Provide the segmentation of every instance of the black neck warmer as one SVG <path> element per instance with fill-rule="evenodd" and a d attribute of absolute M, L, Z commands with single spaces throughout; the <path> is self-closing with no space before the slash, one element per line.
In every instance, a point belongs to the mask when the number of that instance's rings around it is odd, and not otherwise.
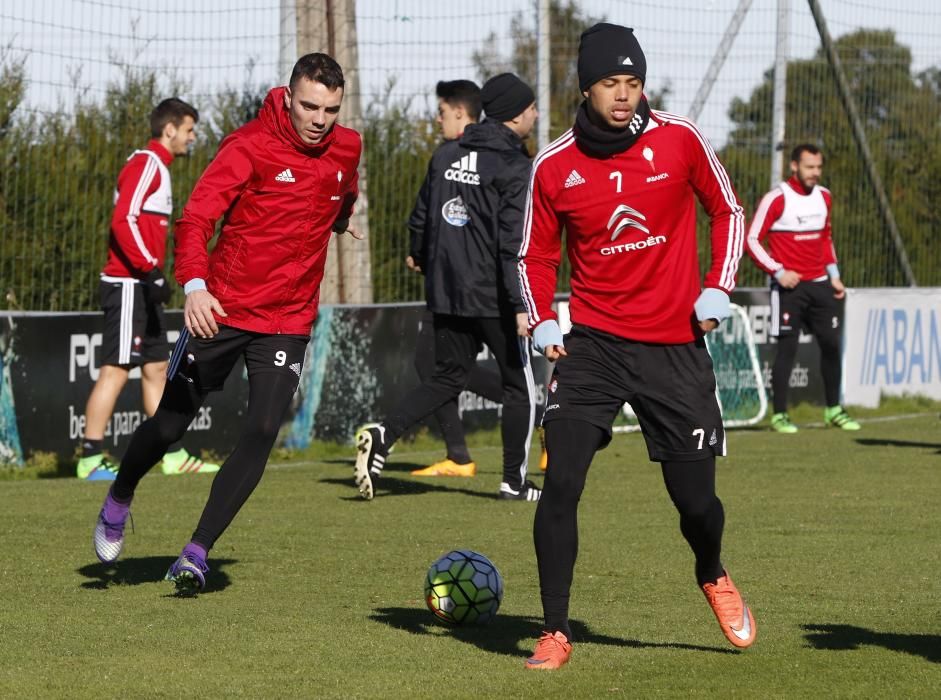
<path fill-rule="evenodd" d="M 634 144 L 643 132 L 647 125 L 650 117 L 650 110 L 646 98 L 642 98 L 635 114 L 626 128 L 622 129 L 613 129 L 606 125 L 600 126 L 593 122 L 588 114 L 587 101 L 583 102 L 577 110 L 574 131 L 576 142 L 585 150 L 599 156 L 607 157 L 624 151 Z"/>

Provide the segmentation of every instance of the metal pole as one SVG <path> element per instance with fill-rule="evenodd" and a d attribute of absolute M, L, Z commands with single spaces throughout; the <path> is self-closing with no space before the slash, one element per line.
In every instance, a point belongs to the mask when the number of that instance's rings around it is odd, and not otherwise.
<path fill-rule="evenodd" d="M 752 0 L 740 0 L 738 7 L 735 11 L 696 93 L 688 113 L 691 120 L 697 121 L 700 113 L 723 66 L 729 52 L 752 3 Z"/>
<path fill-rule="evenodd" d="M 549 141 L 551 114 L 550 69 L 550 42 L 551 38 L 550 11 L 550 0 L 537 0 L 537 108 L 539 112 L 539 118 L 537 128 L 537 145 L 540 150 L 547 146 Z"/>
<path fill-rule="evenodd" d="M 777 0 L 777 22 L 773 90 L 772 127 L 770 170 L 770 188 L 774 188 L 780 181 L 783 175 L 784 147 L 786 128 L 786 96 L 790 6 L 790 0 Z"/>
<path fill-rule="evenodd" d="M 909 286 L 918 286 L 909 262 L 906 251 L 883 184 L 873 159 L 857 108 L 839 58 L 830 35 L 821 9 L 817 0 L 808 0 L 822 43 L 835 77 L 842 102 L 849 118 L 857 145 L 865 165 L 868 178 L 875 193 L 879 209 L 899 259 L 901 267 Z"/>
<path fill-rule="evenodd" d="M 281 0 L 279 16 L 279 43 L 278 66 L 278 76 L 282 84 L 287 84 L 297 57 L 296 45 L 297 23 L 296 5 L 294 0 Z"/>

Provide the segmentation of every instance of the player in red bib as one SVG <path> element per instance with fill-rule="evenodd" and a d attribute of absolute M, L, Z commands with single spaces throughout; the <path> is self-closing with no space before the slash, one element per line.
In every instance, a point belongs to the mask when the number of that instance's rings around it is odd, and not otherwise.
<path fill-rule="evenodd" d="M 773 413 L 771 427 L 779 433 L 792 434 L 799 431 L 787 414 L 787 391 L 802 328 L 806 328 L 818 339 L 826 403 L 824 418 L 828 425 L 851 431 L 860 430 L 860 425 L 847 414 L 840 404 L 840 386 L 842 370 L 839 303 L 845 296 L 832 240 L 831 217 L 832 200 L 830 191 L 819 184 L 823 166 L 823 153 L 813 144 L 801 144 L 793 149 L 790 166 L 792 177 L 767 193 L 760 202 L 747 235 L 747 249 L 754 262 L 771 277 L 771 334 L 779 340 L 772 373 Z M 761 244 L 767 240 L 770 252 Z"/>

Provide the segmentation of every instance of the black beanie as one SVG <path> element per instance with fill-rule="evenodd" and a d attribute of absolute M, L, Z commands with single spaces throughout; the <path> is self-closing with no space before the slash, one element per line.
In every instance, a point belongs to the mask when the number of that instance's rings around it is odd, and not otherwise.
<path fill-rule="evenodd" d="M 646 82 L 646 60 L 642 49 L 633 33 L 633 29 L 608 23 L 598 23 L 583 32 L 580 38 L 577 67 L 580 90 L 585 91 L 596 82 L 606 77 L 619 74 L 628 74 L 638 77 L 642 82 Z"/>
<path fill-rule="evenodd" d="M 499 121 L 510 121 L 519 115 L 535 102 L 535 95 L 532 89 L 515 75 L 511 73 L 503 73 L 488 80 L 483 86 L 480 93 L 482 105 L 487 117 Z"/>

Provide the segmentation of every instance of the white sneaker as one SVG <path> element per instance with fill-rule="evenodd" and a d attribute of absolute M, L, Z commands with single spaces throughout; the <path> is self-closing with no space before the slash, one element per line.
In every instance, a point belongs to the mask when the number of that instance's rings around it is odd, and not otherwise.
<path fill-rule="evenodd" d="M 532 482 L 527 479 L 519 490 L 515 490 L 509 486 L 508 482 L 502 482 L 498 494 L 498 499 L 514 500 L 537 501 L 541 498 L 542 491 Z"/>
<path fill-rule="evenodd" d="M 382 472 L 388 452 L 385 442 L 385 428 L 380 424 L 366 424 L 358 429 L 355 436 L 357 448 L 356 464 L 354 470 L 354 482 L 361 496 L 367 500 L 372 500 L 375 494 L 378 479 Z"/>

